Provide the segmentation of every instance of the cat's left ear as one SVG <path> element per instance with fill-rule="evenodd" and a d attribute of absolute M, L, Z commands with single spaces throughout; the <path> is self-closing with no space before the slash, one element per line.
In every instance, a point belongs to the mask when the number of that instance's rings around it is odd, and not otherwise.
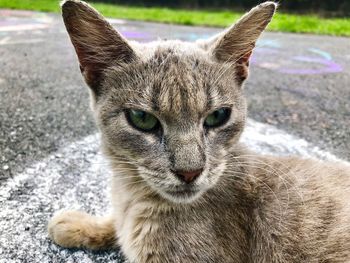
<path fill-rule="evenodd" d="M 266 2 L 257 6 L 245 15 L 237 22 L 225 31 L 211 39 L 210 40 L 197 42 L 201 47 L 211 52 L 215 59 L 220 62 L 232 63 L 236 70 L 237 80 L 242 83 L 248 77 L 248 72 L 249 60 L 256 43 L 259 37 L 271 20 L 277 7 L 277 4 L 273 2 Z"/>
<path fill-rule="evenodd" d="M 126 40 L 93 8 L 83 1 L 75 0 L 66 0 L 61 3 L 63 19 L 73 45 L 76 51 L 80 64 L 81 71 L 87 83 L 90 87 L 97 95 L 101 92 L 100 88 L 100 84 L 103 73 L 108 67 L 115 65 L 122 65 L 134 61 L 136 57 L 135 53 Z"/>

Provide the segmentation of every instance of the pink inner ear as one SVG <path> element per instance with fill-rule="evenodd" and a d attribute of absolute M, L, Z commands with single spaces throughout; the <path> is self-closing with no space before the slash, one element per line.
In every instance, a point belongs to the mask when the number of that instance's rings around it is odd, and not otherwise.
<path fill-rule="evenodd" d="M 247 79 L 248 75 L 248 72 L 249 60 L 252 54 L 252 51 L 250 51 L 245 54 L 238 60 L 235 69 L 236 67 L 236 73 L 237 79 L 240 83 L 244 83 L 242 82 Z"/>
<path fill-rule="evenodd" d="M 252 51 L 250 51 L 246 53 L 241 57 L 240 58 L 237 62 L 239 64 L 244 64 L 248 66 L 249 64 L 249 60 L 252 54 Z"/>

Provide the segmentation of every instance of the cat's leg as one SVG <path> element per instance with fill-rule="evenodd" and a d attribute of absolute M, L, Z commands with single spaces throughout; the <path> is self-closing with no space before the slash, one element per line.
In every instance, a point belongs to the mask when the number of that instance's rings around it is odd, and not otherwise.
<path fill-rule="evenodd" d="M 96 217 L 80 211 L 64 211 L 55 215 L 50 221 L 48 225 L 48 230 L 50 238 L 57 244 L 63 247 L 70 248 L 86 248 L 94 250 L 105 249 L 110 248 L 116 245 L 116 236 L 115 223 L 112 217 Z"/>

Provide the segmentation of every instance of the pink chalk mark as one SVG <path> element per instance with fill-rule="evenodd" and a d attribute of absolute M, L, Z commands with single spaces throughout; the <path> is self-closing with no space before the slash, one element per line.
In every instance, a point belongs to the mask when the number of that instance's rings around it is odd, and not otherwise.
<path fill-rule="evenodd" d="M 314 53 L 313 57 L 304 56 L 294 56 L 287 58 L 289 60 L 307 62 L 304 63 L 306 68 L 286 68 L 279 64 L 277 58 L 283 57 L 283 52 L 279 49 L 266 48 L 260 47 L 255 50 L 255 55 L 253 55 L 250 61 L 252 65 L 255 65 L 282 73 L 288 74 L 303 75 L 312 75 L 343 72 L 343 67 L 332 60 L 331 55 L 324 51 L 316 49 L 308 49 L 313 53 Z M 261 61 L 263 57 L 262 56 L 268 57 L 270 61 Z M 314 57 L 316 53 L 319 57 Z M 311 68 L 307 68 L 308 66 Z"/>
<path fill-rule="evenodd" d="M 279 72 L 289 74 L 310 75 L 318 74 L 333 73 L 337 73 L 343 71 L 343 70 L 342 66 L 338 64 L 331 60 L 325 59 L 313 58 L 301 56 L 300 56 L 292 58 L 295 60 L 306 62 L 320 64 L 318 65 L 323 65 L 323 67 L 318 69 L 284 69 L 282 68 L 278 70 Z"/>

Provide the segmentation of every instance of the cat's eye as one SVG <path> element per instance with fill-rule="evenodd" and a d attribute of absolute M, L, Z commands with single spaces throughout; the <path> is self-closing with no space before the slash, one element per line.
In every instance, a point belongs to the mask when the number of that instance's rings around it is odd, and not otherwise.
<path fill-rule="evenodd" d="M 158 129 L 160 124 L 157 118 L 153 115 L 147 112 L 141 110 L 137 110 L 131 109 L 126 111 L 126 115 L 129 122 L 133 127 L 142 131 L 149 132 Z"/>
<path fill-rule="evenodd" d="M 218 127 L 226 123 L 230 116 L 231 112 L 232 111 L 228 108 L 221 108 L 217 110 L 208 115 L 204 121 L 204 126 L 208 128 L 211 128 Z"/>

